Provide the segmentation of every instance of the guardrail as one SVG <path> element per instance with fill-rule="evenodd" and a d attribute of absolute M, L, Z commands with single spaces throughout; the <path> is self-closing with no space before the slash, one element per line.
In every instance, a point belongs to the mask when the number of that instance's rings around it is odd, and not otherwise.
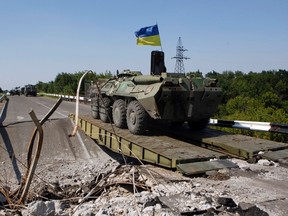
<path fill-rule="evenodd" d="M 1 97 L 0 95 L 0 102 L 1 102 L 6 99 L 6 95 L 2 95 Z"/>
<path fill-rule="evenodd" d="M 2 117 L 5 107 L 7 104 L 8 103 L 1 103 L 8 98 L 6 98 L 6 95 L 5 95 L 1 95 L 0 98 L 0 124 L 3 120 Z"/>
<path fill-rule="evenodd" d="M 71 100 L 76 100 L 76 96 L 66 95 L 58 94 L 44 93 L 40 93 L 47 96 L 56 97 L 62 98 L 64 100 L 69 100 L 73 101 Z M 89 102 L 92 100 L 90 99 L 86 99 L 88 98 L 81 96 L 83 97 L 79 97 L 79 100 L 85 102 Z"/>
<path fill-rule="evenodd" d="M 241 129 L 245 129 L 258 131 L 273 132 L 288 134 L 288 124 L 279 123 L 267 122 L 246 121 L 230 120 L 226 120 L 210 119 L 209 125 L 224 127 L 227 127 Z"/>

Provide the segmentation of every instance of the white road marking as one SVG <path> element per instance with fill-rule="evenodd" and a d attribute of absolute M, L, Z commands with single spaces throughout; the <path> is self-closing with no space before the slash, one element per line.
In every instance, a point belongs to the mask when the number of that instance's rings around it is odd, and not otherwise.
<path fill-rule="evenodd" d="M 35 102 L 38 104 L 44 107 L 49 109 L 50 111 L 51 107 L 49 107 L 39 102 Z M 57 111 L 54 112 L 64 117 L 66 117 L 68 116 Z"/>
<path fill-rule="evenodd" d="M 77 131 L 76 135 L 85 153 L 86 157 L 90 159 L 91 161 L 91 156 L 88 150 L 85 145 L 85 144 L 82 139 L 78 131 Z M 46 108 L 50 109 L 51 108 L 41 103 L 38 102 L 36 103 Z M 65 115 L 59 112 L 55 111 L 55 113 L 59 113 L 57 114 L 64 116 L 62 117 L 67 117 L 67 115 Z M 72 125 L 74 125 L 75 124 L 71 119 Z"/>
<path fill-rule="evenodd" d="M 19 121 L 25 119 L 25 117 L 21 116 L 17 116 L 17 120 Z"/>

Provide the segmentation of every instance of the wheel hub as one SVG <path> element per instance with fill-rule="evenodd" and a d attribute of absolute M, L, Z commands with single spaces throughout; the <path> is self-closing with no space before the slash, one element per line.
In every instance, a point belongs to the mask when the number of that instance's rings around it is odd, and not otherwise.
<path fill-rule="evenodd" d="M 133 125 L 136 124 L 136 114 L 134 112 L 130 113 L 130 114 L 129 118 L 130 116 L 130 121 Z"/>
<path fill-rule="evenodd" d="M 115 110 L 114 114 L 117 120 L 120 118 L 120 113 L 119 109 L 115 109 Z"/>

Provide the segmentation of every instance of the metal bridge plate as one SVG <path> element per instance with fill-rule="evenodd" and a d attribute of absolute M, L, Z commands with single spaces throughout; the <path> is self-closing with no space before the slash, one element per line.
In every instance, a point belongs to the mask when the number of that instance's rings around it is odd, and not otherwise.
<path fill-rule="evenodd" d="M 263 139 L 246 136 L 242 135 L 233 134 L 213 129 L 207 128 L 201 131 L 192 131 L 186 128 L 179 130 L 169 130 L 169 133 L 178 136 L 176 137 L 181 137 L 187 140 L 194 140 L 198 142 L 198 145 L 204 146 L 208 148 L 214 149 L 247 159 L 253 158 L 256 155 L 261 151 L 275 151 L 284 149 L 288 149 L 287 143 L 282 143 Z"/>
<path fill-rule="evenodd" d="M 274 161 L 277 161 L 283 159 L 281 160 L 286 159 L 288 159 L 288 149 L 282 149 L 284 150 L 273 151 L 262 154 L 261 156 L 266 159 Z"/>
<path fill-rule="evenodd" d="M 211 159 L 224 159 L 228 157 L 225 154 L 217 152 L 197 146 L 187 142 L 163 135 L 163 133 L 155 131 L 150 131 L 148 135 L 140 136 L 131 134 L 129 130 L 125 130 L 114 127 L 114 128 L 109 124 L 93 119 L 89 116 L 81 116 L 78 121 L 78 125 L 82 130 L 99 144 L 105 146 L 115 152 L 121 152 L 127 156 L 136 158 L 153 164 L 157 164 L 161 166 L 174 169 L 177 164 L 204 161 Z M 70 117 L 75 118 L 72 114 Z"/>
<path fill-rule="evenodd" d="M 205 161 L 201 162 L 187 163 L 183 164 L 179 164 L 177 165 L 177 169 L 186 175 L 192 175 L 204 173 L 208 171 L 215 170 L 217 170 L 225 168 L 236 168 L 238 167 L 237 164 L 225 159 L 223 159 L 221 160 Z"/>
<path fill-rule="evenodd" d="M 241 135 L 231 134 L 207 128 L 202 131 L 192 131 L 184 127 L 171 129 L 160 128 L 166 131 L 150 130 L 149 135 L 139 136 L 131 134 L 128 130 L 119 129 L 109 124 L 93 119 L 89 116 L 81 116 L 78 122 L 80 128 L 100 145 L 104 145 L 111 150 L 119 153 L 120 152 L 127 156 L 132 157 L 154 164 L 169 168 L 177 168 L 188 175 L 228 167 L 235 167 L 236 165 L 227 160 L 220 160 L 217 162 L 207 160 L 214 159 L 226 159 L 228 154 L 238 156 L 247 159 L 252 158 L 261 151 L 273 151 L 275 155 L 270 154 L 270 158 L 274 157 L 273 160 L 280 158 L 282 154 L 287 155 L 288 151 L 288 147 L 287 143 L 279 143 L 267 140 L 259 139 Z M 282 152 L 283 148 L 287 150 Z M 69 116 L 73 118 L 75 116 Z"/>
<path fill-rule="evenodd" d="M 242 135 L 230 134 L 224 132 L 220 132 L 212 129 L 207 128 L 207 130 L 205 130 L 206 134 L 202 133 L 203 134 L 196 134 L 192 136 L 200 138 L 202 142 L 207 143 L 220 148 L 224 149 L 228 152 L 235 155 L 242 157 L 246 159 L 252 158 L 256 155 L 261 151 L 267 151 L 272 150 L 272 151 L 284 149 L 288 148 L 288 144 L 257 138 Z"/>

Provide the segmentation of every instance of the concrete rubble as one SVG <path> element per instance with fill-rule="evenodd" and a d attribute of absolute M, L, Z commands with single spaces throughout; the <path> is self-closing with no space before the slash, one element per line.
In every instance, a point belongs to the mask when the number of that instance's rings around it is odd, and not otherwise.
<path fill-rule="evenodd" d="M 176 171 L 172 171 L 149 165 L 120 165 L 115 161 L 110 159 L 101 164 L 84 162 L 75 164 L 61 164 L 57 167 L 50 168 L 49 173 L 46 177 L 46 184 L 42 181 L 34 182 L 33 193 L 30 193 L 29 200 L 25 208 L 17 210 L 1 210 L 0 215 L 21 215 L 25 216 L 32 215 L 68 216 L 73 215 L 85 216 L 104 215 L 161 215 L 165 216 L 176 215 L 246 215 L 264 215 L 279 216 L 286 215 L 288 200 L 288 190 L 282 190 L 288 182 L 287 178 L 288 174 L 287 169 L 274 164 L 267 166 L 267 163 L 250 164 L 242 160 L 232 159 L 240 168 L 234 169 L 226 169 L 209 172 L 204 176 L 192 177 L 186 177 Z"/>

